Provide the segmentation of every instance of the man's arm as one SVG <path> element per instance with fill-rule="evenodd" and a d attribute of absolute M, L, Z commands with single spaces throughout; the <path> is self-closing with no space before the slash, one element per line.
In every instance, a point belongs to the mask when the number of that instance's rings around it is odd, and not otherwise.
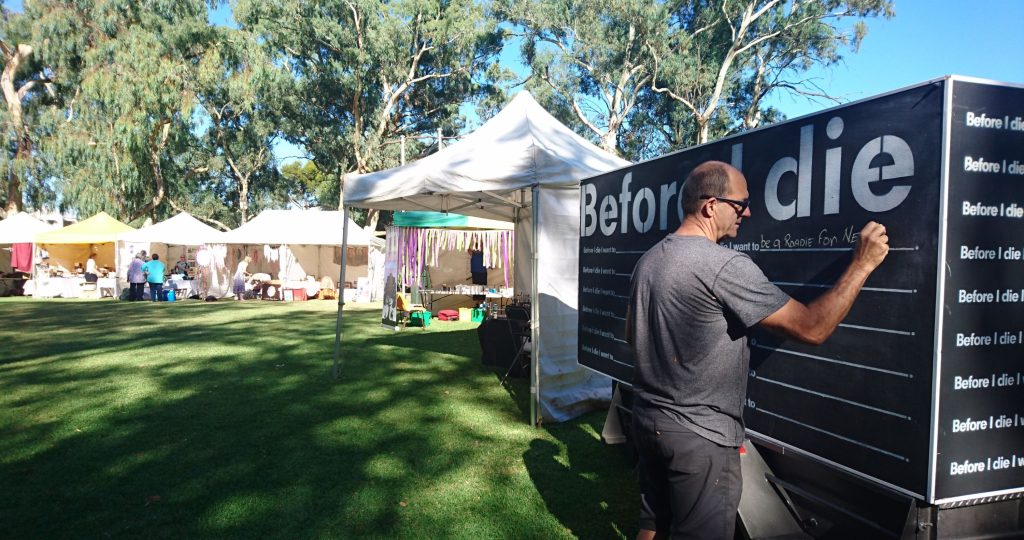
<path fill-rule="evenodd" d="M 868 277 L 884 259 L 889 251 L 888 237 L 884 226 L 872 221 L 865 225 L 861 232 L 852 262 L 832 288 L 820 297 L 806 305 L 791 299 L 781 308 L 761 321 L 762 326 L 772 331 L 810 344 L 819 345 L 825 341 L 846 316 Z"/>

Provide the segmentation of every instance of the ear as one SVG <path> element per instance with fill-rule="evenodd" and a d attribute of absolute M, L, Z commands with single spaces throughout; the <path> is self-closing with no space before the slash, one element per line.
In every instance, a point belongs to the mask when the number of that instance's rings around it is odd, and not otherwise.
<path fill-rule="evenodd" d="M 711 207 L 713 203 L 714 199 L 709 199 L 705 201 L 700 210 L 701 216 L 707 218 L 711 218 L 713 214 Z"/>

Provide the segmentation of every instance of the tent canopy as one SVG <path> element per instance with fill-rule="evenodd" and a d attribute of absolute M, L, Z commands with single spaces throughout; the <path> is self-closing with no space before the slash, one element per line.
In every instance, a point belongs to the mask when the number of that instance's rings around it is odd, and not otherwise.
<path fill-rule="evenodd" d="M 223 243 L 221 239 L 224 233 L 205 224 L 186 212 L 182 212 L 171 218 L 156 224 L 118 235 L 118 240 L 129 242 L 151 242 L 175 245 L 195 246 L 199 245 Z"/>
<path fill-rule="evenodd" d="M 538 104 L 528 92 L 522 91 L 499 113 L 459 142 L 436 153 L 403 166 L 383 171 L 346 177 L 345 203 L 351 206 L 393 210 L 430 210 L 515 221 L 519 210 L 529 206 L 529 188 L 536 185 L 579 185 L 580 180 L 625 166 L 630 163 L 593 145 L 562 124 Z"/>
<path fill-rule="evenodd" d="M 100 212 L 95 216 L 60 229 L 38 233 L 35 237 L 35 243 L 40 244 L 101 244 L 114 242 L 119 234 L 135 230 L 136 229 L 119 221 L 104 212 Z"/>
<path fill-rule="evenodd" d="M 33 243 L 37 234 L 53 229 L 53 227 L 44 222 L 39 220 L 24 212 L 20 212 L 0 222 L 0 244 Z"/>
<path fill-rule="evenodd" d="M 514 228 L 514 224 L 508 221 L 494 220 L 458 214 L 427 211 L 408 211 L 404 212 L 396 212 L 393 217 L 393 225 L 400 227 L 438 228 L 452 228 L 510 230 Z"/>
<path fill-rule="evenodd" d="M 531 319 L 531 390 L 531 419 L 567 420 L 611 399 L 611 380 L 580 366 L 577 361 L 580 181 L 630 164 L 584 140 L 545 111 L 527 92 L 521 92 L 501 112 L 459 142 L 425 158 L 395 169 L 346 177 L 346 206 L 396 210 L 434 210 L 515 222 L 515 292 L 530 294 L 533 313 Z"/>
<path fill-rule="evenodd" d="M 337 211 L 303 210 L 265 210 L 249 222 L 229 232 L 223 233 L 219 241 L 226 244 L 313 245 L 325 245 L 342 246 L 343 212 Z M 348 245 L 357 246 L 382 246 L 383 242 L 361 228 L 353 221 L 349 219 Z"/>

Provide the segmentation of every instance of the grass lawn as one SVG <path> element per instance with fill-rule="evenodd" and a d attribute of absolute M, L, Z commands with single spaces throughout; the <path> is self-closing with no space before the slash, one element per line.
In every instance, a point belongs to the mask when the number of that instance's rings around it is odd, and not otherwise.
<path fill-rule="evenodd" d="M 336 303 L 182 302 L 178 303 L 2 299 L 0 308 L 0 538 L 621 538 L 635 535 L 638 494 L 633 469 L 618 449 L 599 442 L 603 411 L 539 430 L 528 426 L 528 382 L 515 379 L 510 389 L 499 386 L 496 374 L 480 364 L 475 325 L 456 321 L 393 333 L 379 327 L 379 309 L 346 309 L 341 376 L 331 380 Z"/>

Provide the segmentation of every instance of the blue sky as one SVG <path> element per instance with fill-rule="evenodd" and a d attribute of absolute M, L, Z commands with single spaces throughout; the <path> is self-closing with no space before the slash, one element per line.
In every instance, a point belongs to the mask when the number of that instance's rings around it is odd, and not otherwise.
<path fill-rule="evenodd" d="M 812 75 L 820 85 L 833 95 L 850 102 L 948 74 L 964 75 L 1007 82 L 1024 83 L 1024 0 L 897 0 L 895 4 L 896 16 L 890 20 L 876 19 L 868 21 L 869 31 L 858 53 L 847 55 L 844 63 L 825 70 L 817 70 Z M 805 100 L 779 96 L 772 102 L 791 118 L 818 111 L 831 105 L 810 103 Z"/>

